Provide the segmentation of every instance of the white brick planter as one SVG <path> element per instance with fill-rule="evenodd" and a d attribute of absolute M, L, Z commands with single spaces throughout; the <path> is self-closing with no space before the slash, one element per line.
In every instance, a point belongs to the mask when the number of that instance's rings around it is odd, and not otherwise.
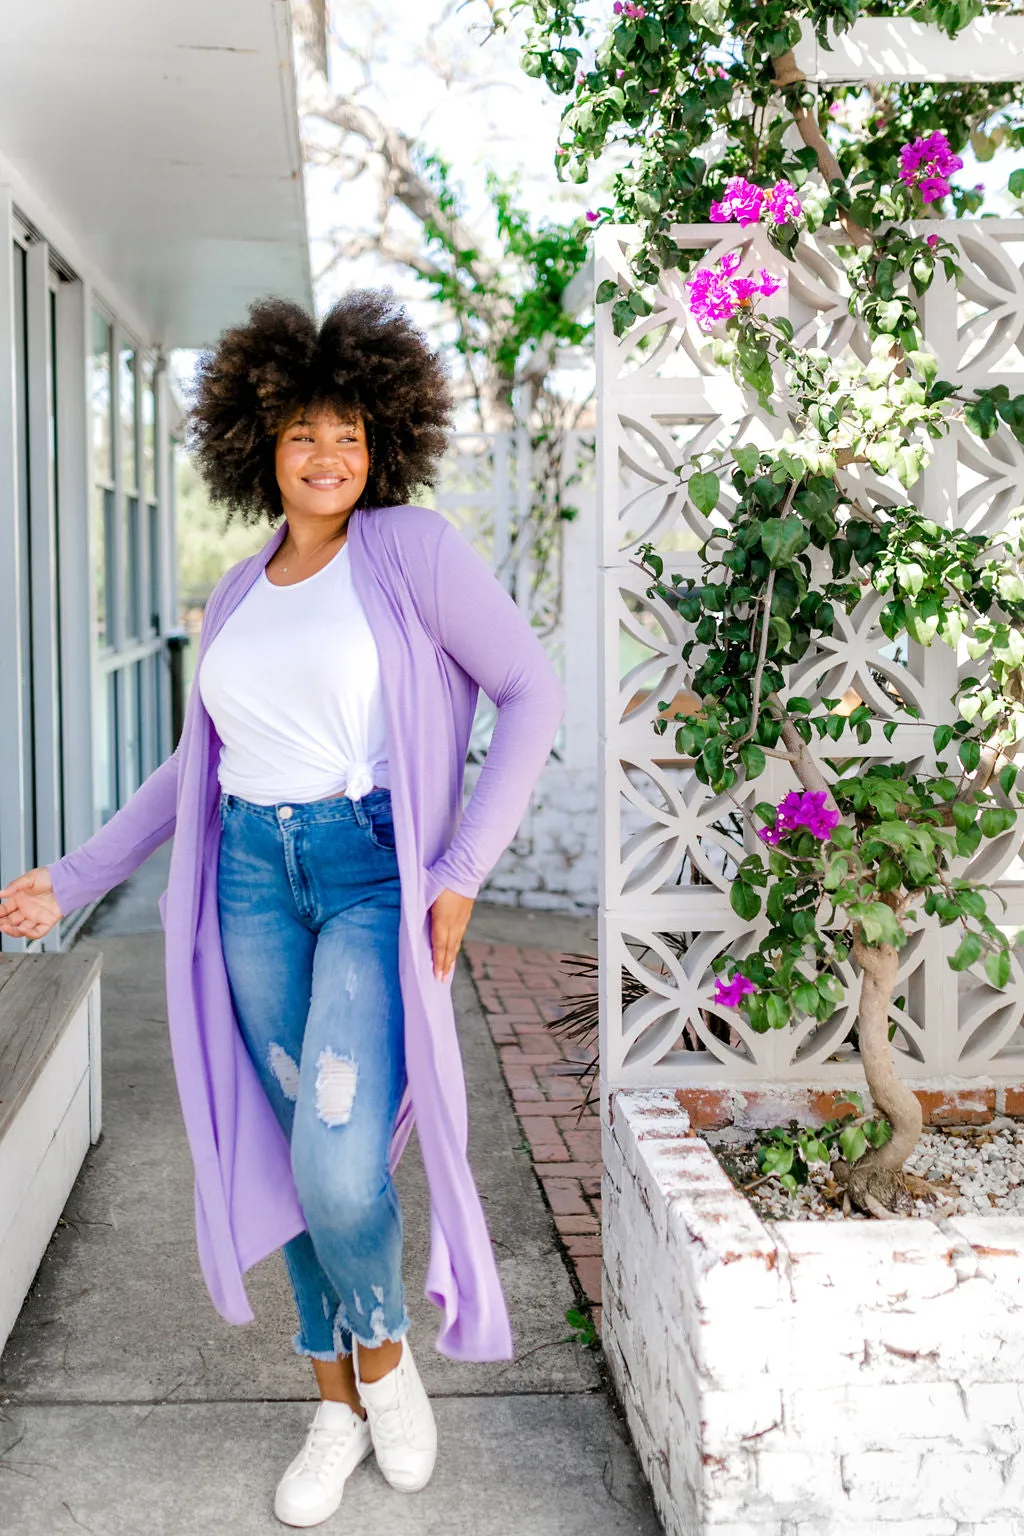
<path fill-rule="evenodd" d="M 613 1092 L 604 1125 L 604 1342 L 615 1383 L 669 1536 L 1020 1536 L 1024 1529 L 1024 1219 L 964 1217 L 941 1220 L 764 1223 L 728 1179 L 669 1091 Z"/>

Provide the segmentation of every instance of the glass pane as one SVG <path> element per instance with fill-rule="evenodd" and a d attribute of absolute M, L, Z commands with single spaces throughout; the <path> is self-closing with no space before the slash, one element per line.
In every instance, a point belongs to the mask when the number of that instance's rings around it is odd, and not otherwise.
<path fill-rule="evenodd" d="M 136 353 L 133 347 L 121 346 L 119 353 L 119 401 L 121 436 L 122 475 L 125 491 L 135 491 L 138 486 L 137 398 L 136 379 Z"/>
<path fill-rule="evenodd" d="M 148 659 L 151 670 L 151 680 L 150 753 L 150 761 L 154 769 L 162 760 L 162 744 L 165 739 L 164 726 L 164 680 L 165 652 L 157 651 Z"/>
<path fill-rule="evenodd" d="M 97 645 L 103 647 L 114 644 L 114 618 L 113 607 L 116 591 L 114 556 L 114 491 L 98 486 L 93 494 L 96 519 L 96 561 Z"/>
<path fill-rule="evenodd" d="M 140 760 L 141 748 L 138 677 L 139 667 L 138 663 L 123 669 L 123 699 L 124 707 L 123 756 L 126 772 L 126 781 L 120 788 L 120 804 L 124 805 L 141 783 Z"/>
<path fill-rule="evenodd" d="M 96 716 L 94 738 L 96 749 L 96 793 L 101 822 L 107 822 L 118 807 L 117 790 L 117 672 L 111 672 L 102 677 L 96 696 Z"/>
<path fill-rule="evenodd" d="M 159 520 L 159 513 L 157 505 L 149 504 L 147 511 L 148 515 L 148 552 L 149 568 L 148 593 L 150 624 L 150 631 L 159 634 L 161 630 Z"/>
<path fill-rule="evenodd" d="M 56 575 L 54 598 L 54 616 L 55 632 L 59 639 L 63 633 L 60 537 L 58 458 L 58 368 L 57 355 L 58 321 L 57 292 L 51 286 L 48 293 L 47 398 L 48 406 L 48 450 L 50 458 L 52 495 L 51 527 Z M 64 756 L 63 704 L 64 700 L 63 647 L 58 643 L 55 649 L 56 666 L 57 764 L 63 766 Z M 63 776 L 58 772 L 58 850 L 61 855 L 67 852 Z"/>
<path fill-rule="evenodd" d="M 141 605 L 140 572 L 141 546 L 140 533 L 140 508 L 137 496 L 129 496 L 125 502 L 127 581 L 126 623 L 126 635 L 135 639 L 141 634 Z"/>
<path fill-rule="evenodd" d="M 156 500 L 156 444 L 157 410 L 155 360 L 147 357 L 143 364 L 142 424 L 143 434 L 143 494 L 150 500 Z"/>
<path fill-rule="evenodd" d="M 35 793 L 35 682 L 32 645 L 34 584 L 32 580 L 32 523 L 29 474 L 29 453 L 27 295 L 27 253 L 16 241 L 12 253 L 14 288 L 14 397 L 16 435 L 14 449 L 20 565 L 17 578 L 22 600 L 20 604 L 20 635 L 23 811 L 24 858 L 26 868 L 34 867 L 38 854 Z"/>
<path fill-rule="evenodd" d="M 101 314 L 93 310 L 89 387 L 92 413 L 93 476 L 95 480 L 108 483 L 113 482 L 113 446 L 111 369 L 112 327 Z"/>

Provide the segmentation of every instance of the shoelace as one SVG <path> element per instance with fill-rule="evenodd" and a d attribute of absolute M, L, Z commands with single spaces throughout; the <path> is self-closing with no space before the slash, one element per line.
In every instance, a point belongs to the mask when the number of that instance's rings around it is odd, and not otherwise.
<path fill-rule="evenodd" d="M 383 1408 L 375 1409 L 373 1419 L 373 1433 L 375 1441 L 380 1442 L 390 1447 L 410 1439 L 403 1411 L 403 1396 L 397 1372 L 402 1369 L 400 1365 L 395 1368 L 396 1376 L 392 1400 Z"/>
<path fill-rule="evenodd" d="M 302 1459 L 296 1471 L 300 1473 L 309 1473 L 321 1480 L 329 1476 L 334 1464 L 360 1426 L 354 1418 L 350 1427 L 341 1429 L 313 1423 L 310 1428 L 301 1455 Z"/>

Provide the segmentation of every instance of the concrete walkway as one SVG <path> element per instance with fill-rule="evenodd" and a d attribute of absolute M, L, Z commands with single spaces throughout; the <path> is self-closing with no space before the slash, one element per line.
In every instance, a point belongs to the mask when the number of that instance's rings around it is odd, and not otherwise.
<path fill-rule="evenodd" d="M 167 879 L 164 849 L 97 913 L 81 946 L 103 952 L 104 1136 L 86 1163 L 0 1365 L 0 1530 L 7 1536 L 199 1536 L 281 1532 L 270 1507 L 276 1479 L 302 1441 L 314 1392 L 311 1372 L 289 1349 L 295 1316 L 278 1254 L 248 1277 L 257 1321 L 241 1329 L 223 1324 L 207 1298 L 194 1254 L 191 1169 L 173 1079 L 165 1021 L 161 934 L 154 900 Z M 422 1296 L 428 1237 L 426 1188 L 414 1139 L 398 1174 L 407 1231 L 406 1281 L 418 1361 L 435 1405 L 441 1446 L 434 1479 L 423 1493 L 407 1498 L 388 1489 L 371 1458 L 350 1480 L 341 1511 L 321 1527 L 326 1533 L 503 1536 L 656 1536 L 660 1529 L 621 1420 L 605 1388 L 601 1354 L 568 1341 L 565 1314 L 576 1297 L 554 1226 L 539 1189 L 467 966 L 461 959 L 454 984 L 470 1096 L 471 1154 L 497 1250 L 517 1343 L 515 1362 L 459 1365 L 435 1353 L 436 1311 Z M 593 922 L 480 904 L 475 907 L 469 938 L 551 949 L 593 949 Z"/>

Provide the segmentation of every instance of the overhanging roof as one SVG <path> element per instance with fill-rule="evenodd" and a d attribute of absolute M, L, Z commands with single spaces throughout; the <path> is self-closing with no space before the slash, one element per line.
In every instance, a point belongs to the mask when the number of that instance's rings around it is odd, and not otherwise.
<path fill-rule="evenodd" d="M 252 297 L 273 293 L 312 304 L 309 261 L 287 0 L 47 0 L 47 4 L 6 5 L 0 54 L 0 151 L 55 212 L 100 271 L 164 346 L 203 346 L 242 314 Z"/>

